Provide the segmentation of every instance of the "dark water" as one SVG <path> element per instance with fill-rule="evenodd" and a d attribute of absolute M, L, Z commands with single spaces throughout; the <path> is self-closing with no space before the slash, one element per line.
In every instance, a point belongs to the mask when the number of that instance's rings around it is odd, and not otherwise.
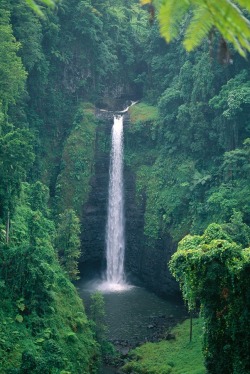
<path fill-rule="evenodd" d="M 141 287 L 134 287 L 127 290 L 118 292 L 104 292 L 103 294 L 105 303 L 106 321 L 108 328 L 108 338 L 112 341 L 128 341 L 129 345 L 133 346 L 144 341 L 151 340 L 155 337 L 162 325 L 174 324 L 178 320 L 183 319 L 187 314 L 186 310 L 181 302 L 161 298 L 149 291 Z M 93 285 L 84 281 L 80 281 L 77 285 L 80 296 L 83 298 L 87 312 L 91 294 L 94 292 Z"/>

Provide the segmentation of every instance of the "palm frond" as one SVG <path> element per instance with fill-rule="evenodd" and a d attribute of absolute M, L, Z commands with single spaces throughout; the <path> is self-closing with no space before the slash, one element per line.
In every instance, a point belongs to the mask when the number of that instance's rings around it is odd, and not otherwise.
<path fill-rule="evenodd" d="M 185 34 L 184 43 L 183 41 L 184 46 L 187 51 L 191 51 L 192 50 L 201 44 L 202 40 L 208 35 L 210 31 L 213 26 L 213 19 L 211 14 L 206 7 L 202 6 L 195 11 L 195 12 L 190 22 Z"/>
<path fill-rule="evenodd" d="M 41 16 L 43 16 L 42 10 L 41 10 L 40 6 L 36 4 L 33 0 L 26 0 L 27 5 L 38 15 Z"/>
<path fill-rule="evenodd" d="M 246 51 L 250 51 L 250 22 L 242 13 L 243 8 L 250 11 L 250 0 L 163 0 L 140 0 L 144 4 L 153 4 L 158 10 L 158 18 L 160 25 L 160 31 L 162 36 L 169 42 L 178 36 L 180 23 L 186 13 L 190 10 L 194 13 L 185 34 L 184 43 L 185 48 L 190 51 L 196 48 L 209 33 L 212 27 L 215 27 L 220 33 L 224 40 L 232 44 L 237 51 L 246 58 Z"/>
<path fill-rule="evenodd" d="M 238 4 L 239 4 L 239 6 L 243 9 L 245 9 L 249 11 L 250 13 L 250 4 L 249 0 L 235 0 L 234 2 Z"/>
<path fill-rule="evenodd" d="M 188 10 L 190 6 L 189 2 L 185 0 L 165 0 L 160 7 L 158 16 L 160 25 L 160 29 L 161 35 L 165 38 L 167 42 L 169 42 L 174 39 L 178 35 L 180 22 L 185 14 Z"/>
<path fill-rule="evenodd" d="M 228 41 L 232 43 L 234 47 L 242 56 L 246 56 L 245 50 L 250 51 L 250 22 L 243 15 L 239 8 L 229 0 L 220 0 L 220 4 L 215 0 L 210 0 L 208 6 L 209 11 L 213 18 L 213 22 L 214 26 L 218 29 L 222 36 Z"/>
<path fill-rule="evenodd" d="M 26 0 L 27 5 L 38 15 L 42 17 L 44 15 L 42 9 L 40 5 L 38 5 L 37 0 Z M 51 7 L 53 8 L 58 0 L 40 0 L 40 3 L 46 6 Z"/>

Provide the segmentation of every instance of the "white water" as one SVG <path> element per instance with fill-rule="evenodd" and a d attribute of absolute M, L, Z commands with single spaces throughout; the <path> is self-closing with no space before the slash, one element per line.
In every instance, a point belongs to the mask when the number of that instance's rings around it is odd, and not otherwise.
<path fill-rule="evenodd" d="M 126 283 L 125 281 L 124 266 L 125 239 L 124 234 L 125 227 L 124 218 L 124 207 L 123 184 L 123 116 L 114 116 L 114 123 L 112 129 L 112 145 L 110 157 L 109 182 L 108 207 L 108 213 L 106 231 L 106 258 L 107 262 L 106 279 L 105 285 L 102 285 L 112 290 L 122 289 Z"/>
<path fill-rule="evenodd" d="M 123 115 L 116 115 L 114 118 L 114 123 L 112 129 L 112 146 L 110 156 L 109 183 L 108 204 L 108 213 L 106 229 L 106 253 L 107 267 L 104 281 L 92 281 L 88 284 L 90 289 L 96 289 L 105 292 L 112 292 L 127 291 L 134 287 L 126 282 L 124 267 L 125 243 L 125 230 L 124 207 L 123 180 Z M 119 113 L 124 113 L 128 111 L 129 107 L 128 107 Z M 138 102 L 132 102 L 130 106 L 131 106 Z"/>
<path fill-rule="evenodd" d="M 104 281 L 100 282 L 92 282 L 91 287 L 99 290 L 103 292 L 116 292 L 130 290 L 133 286 L 126 283 L 124 268 L 125 242 L 125 231 L 124 208 L 123 179 L 123 116 L 119 115 L 114 117 L 114 123 L 112 129 L 112 144 L 110 156 L 109 182 L 108 205 L 108 212 L 106 230 L 106 253 L 107 267 Z"/>

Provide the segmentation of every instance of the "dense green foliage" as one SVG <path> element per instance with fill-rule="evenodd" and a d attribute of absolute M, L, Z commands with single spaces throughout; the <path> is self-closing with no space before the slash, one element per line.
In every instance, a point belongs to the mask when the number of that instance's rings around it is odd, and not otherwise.
<path fill-rule="evenodd" d="M 140 53 L 145 35 L 147 15 L 136 2 L 119 1 L 107 4 L 97 0 L 65 0 L 61 2 L 46 0 L 39 1 L 27 0 L 10 1 L 2 0 L 0 6 L 0 229 L 0 284 L 1 290 L 0 319 L 1 324 L 0 337 L 1 373 L 95 373 L 99 365 L 100 353 L 111 349 L 105 343 L 100 320 L 88 323 L 83 306 L 70 280 L 78 278 L 78 261 L 81 253 L 80 232 L 82 228 L 82 208 L 87 201 L 94 169 L 97 123 L 94 117 L 94 104 L 111 105 L 113 98 L 132 90 L 140 91 L 141 84 L 134 81 L 140 72 Z"/>
<path fill-rule="evenodd" d="M 39 3 L 35 0 L 25 0 L 28 6 L 36 13 L 41 16 L 43 16 L 43 13 L 42 8 Z M 55 7 L 55 6 L 58 1 L 56 0 L 40 0 L 41 3 L 46 6 Z"/>
<path fill-rule="evenodd" d="M 202 320 L 194 320 L 193 329 L 193 337 L 192 342 L 189 342 L 189 322 L 188 320 L 173 329 L 173 334 L 176 338 L 168 341 L 164 340 L 157 343 L 147 343 L 130 352 L 130 361 L 122 367 L 124 373 L 147 374 L 184 374 L 205 374 L 205 368 L 203 362 L 201 338 L 202 336 Z"/>
<path fill-rule="evenodd" d="M 81 255 L 80 248 L 80 224 L 79 219 L 73 209 L 66 209 L 63 213 L 59 215 L 58 224 L 55 241 L 55 246 L 58 252 L 60 260 L 62 266 L 66 271 L 70 279 L 74 280 L 78 279 L 78 275 L 79 271 L 77 267 L 78 263 L 77 261 Z"/>
<path fill-rule="evenodd" d="M 137 189 L 139 201 L 146 205 L 144 233 L 150 238 L 156 239 L 167 234 L 177 241 L 189 232 L 194 233 L 201 233 L 209 223 L 229 221 L 235 209 L 242 212 L 244 223 L 250 224 L 249 207 L 249 139 L 249 77 L 247 69 L 248 64 L 235 58 L 235 67 L 222 67 L 210 59 L 206 51 L 199 51 L 194 55 L 186 55 L 174 45 L 166 49 L 166 55 L 161 54 L 162 45 L 159 39 L 158 52 L 149 63 L 156 77 L 165 74 L 165 90 L 160 94 L 158 85 L 151 81 L 149 100 L 158 99 L 159 117 L 141 125 L 131 123 L 128 130 L 128 145 L 126 157 L 137 175 Z M 180 62 L 166 68 L 170 58 Z M 156 42 L 152 48 L 157 51 Z M 163 73 L 159 70 L 163 66 Z M 145 86 L 150 83 L 146 81 Z"/>
<path fill-rule="evenodd" d="M 179 243 L 178 250 L 171 259 L 170 266 L 174 275 L 180 283 L 184 297 L 188 302 L 190 308 L 194 307 L 198 300 L 200 303 L 201 311 L 205 321 L 205 326 L 203 350 L 205 356 L 208 373 L 246 373 L 250 371 L 249 346 L 249 320 L 250 302 L 248 285 L 250 278 L 250 249 L 242 249 L 242 243 L 249 243 L 250 235 L 250 228 L 243 225 L 241 219 L 234 217 L 231 224 L 222 226 L 212 223 L 206 230 L 202 236 L 187 236 Z M 236 244 L 235 239 L 238 239 Z"/>
<path fill-rule="evenodd" d="M 102 295 L 100 292 L 96 292 L 91 295 L 90 316 L 92 320 L 95 324 L 95 331 L 96 337 L 99 342 L 101 342 L 105 341 L 106 333 L 107 327 L 106 329 L 105 322 L 105 317 L 104 300 Z"/>
<path fill-rule="evenodd" d="M 188 237 L 179 246 L 198 240 L 200 248 L 192 247 L 186 262 L 172 266 L 185 290 L 184 295 L 191 303 L 198 298 L 203 305 L 206 329 L 204 349 L 208 369 L 213 372 L 214 363 L 218 361 L 218 372 L 239 373 L 248 370 L 246 336 L 241 336 L 248 317 L 245 285 L 249 263 L 248 250 L 241 250 L 249 246 L 250 204 L 249 177 L 250 133 L 250 89 L 249 62 L 226 49 L 233 64 L 221 66 L 215 56 L 219 37 L 214 33 L 215 43 L 211 43 L 209 54 L 206 42 L 192 54 L 187 54 L 177 40 L 168 46 L 159 36 L 157 22 L 149 28 L 147 12 L 135 1 L 65 0 L 58 2 L 47 0 L 2 0 L 0 6 L 0 283 L 2 297 L 0 308 L 1 327 L 0 334 L 0 351 L 3 373 L 91 373 L 97 371 L 100 350 L 106 350 L 101 298 L 97 296 L 93 301 L 92 311 L 94 322 L 88 322 L 82 305 L 70 280 L 78 278 L 77 263 L 81 254 L 80 232 L 84 233 L 83 207 L 88 201 L 95 169 L 95 158 L 99 124 L 94 115 L 96 106 L 110 108 L 118 97 L 141 99 L 140 103 L 130 109 L 130 121 L 125 130 L 125 165 L 134 175 L 137 207 L 143 212 L 143 246 L 154 254 L 157 242 L 177 244 L 186 234 L 199 235 L 214 221 L 224 228 L 214 233 L 225 236 L 205 238 L 212 226 L 201 236 Z M 248 47 L 248 19 L 239 25 L 242 14 L 232 14 L 232 27 L 237 31 L 238 49 L 242 54 Z M 203 29 L 193 38 L 191 34 L 200 24 L 205 9 L 199 9 L 189 24 L 189 40 L 195 45 L 200 42 L 212 24 L 219 26 L 208 17 Z M 168 31 L 176 34 L 181 17 L 178 9 Z M 203 295 L 207 277 L 212 274 L 211 282 L 220 286 Z M 195 260 L 207 263 L 203 274 L 195 273 Z M 183 282 L 178 272 L 182 265 L 184 273 L 188 274 L 193 265 L 192 275 Z M 244 0 L 236 2 L 240 7 L 250 9 Z M 109 143 L 102 134 L 102 145 L 105 149 Z M 219 267 L 209 267 L 215 257 Z M 244 34 L 238 35 L 238 26 L 243 27 Z M 196 285 L 188 284 L 188 280 L 194 280 Z M 218 9 L 220 17 L 225 8 Z M 200 6 L 201 2 L 188 2 Z M 225 361 L 225 351 L 230 360 Z M 231 42 L 230 38 L 217 28 Z"/>
<path fill-rule="evenodd" d="M 206 366 L 209 373 L 247 373 L 249 369 L 248 345 L 249 337 L 244 328 L 248 329 L 249 311 L 249 292 L 246 287 L 249 282 L 249 250 L 241 249 L 249 247 L 250 239 L 249 235 L 250 229 L 249 131 L 249 62 L 243 60 L 232 53 L 234 64 L 225 66 L 218 64 L 214 49 L 209 55 L 206 44 L 189 56 L 180 47 L 178 42 L 165 46 L 157 35 L 156 26 L 152 26 L 152 30 L 148 40 L 148 49 L 144 56 L 148 64 L 149 74 L 145 75 L 144 92 L 144 99 L 154 106 L 158 116 L 149 117 L 146 109 L 143 123 L 132 119 L 128 129 L 126 143 L 126 161 L 135 173 L 136 181 L 137 204 L 144 210 L 144 234 L 146 238 L 144 246 L 154 254 L 155 248 L 161 248 L 158 243 L 173 242 L 177 244 L 186 234 L 192 234 L 181 241 L 178 252 L 173 258 L 171 268 L 181 285 L 184 298 L 190 301 L 190 307 L 197 301 L 205 320 L 205 327 L 203 349 L 206 361 Z M 214 226 L 208 226 L 215 222 L 222 225 L 222 230 L 210 232 Z M 203 236 L 199 237 L 204 231 L 208 227 Z"/>
<path fill-rule="evenodd" d="M 48 200 L 48 189 L 39 182 L 33 185 L 24 185 L 12 219 L 9 244 L 0 243 L 0 252 L 1 305 L 0 314 L 1 318 L 0 339 L 1 373 L 57 373 L 62 372 L 75 373 L 84 372 L 93 373 L 97 371 L 99 359 L 99 348 L 95 341 L 81 301 L 74 287 L 63 273 L 52 245 L 55 234 L 55 226 L 48 216 L 49 212 L 46 208 L 46 200 Z"/>
<path fill-rule="evenodd" d="M 94 117 L 90 108 L 89 110 L 85 103 L 86 110 L 84 107 L 78 109 L 73 125 L 74 126 L 65 143 L 63 150 L 61 161 L 61 169 L 57 179 L 56 190 L 56 204 L 60 212 L 72 206 L 80 217 L 82 206 L 86 201 L 90 190 L 89 181 L 93 171 L 95 149 L 95 145 L 96 125 Z"/>

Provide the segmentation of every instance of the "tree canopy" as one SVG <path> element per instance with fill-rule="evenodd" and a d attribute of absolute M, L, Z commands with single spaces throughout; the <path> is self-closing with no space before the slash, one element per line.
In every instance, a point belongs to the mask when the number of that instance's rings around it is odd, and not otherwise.
<path fill-rule="evenodd" d="M 241 238 L 237 236 L 238 242 L 235 242 L 236 236 L 228 225 L 221 226 L 216 224 L 210 224 L 202 236 L 186 236 L 179 244 L 177 252 L 173 255 L 170 264 L 171 271 L 179 282 L 185 299 L 191 309 L 195 308 L 196 302 L 200 303 L 201 312 L 204 317 L 205 326 L 203 350 L 205 356 L 208 373 L 248 373 L 250 366 L 248 347 L 250 326 L 249 325 L 249 297 L 248 286 L 250 278 L 249 267 L 250 248 L 242 249 Z M 235 217 L 233 221 L 237 232 L 242 231 L 242 223 Z M 248 243 L 250 238 L 248 229 Z"/>

